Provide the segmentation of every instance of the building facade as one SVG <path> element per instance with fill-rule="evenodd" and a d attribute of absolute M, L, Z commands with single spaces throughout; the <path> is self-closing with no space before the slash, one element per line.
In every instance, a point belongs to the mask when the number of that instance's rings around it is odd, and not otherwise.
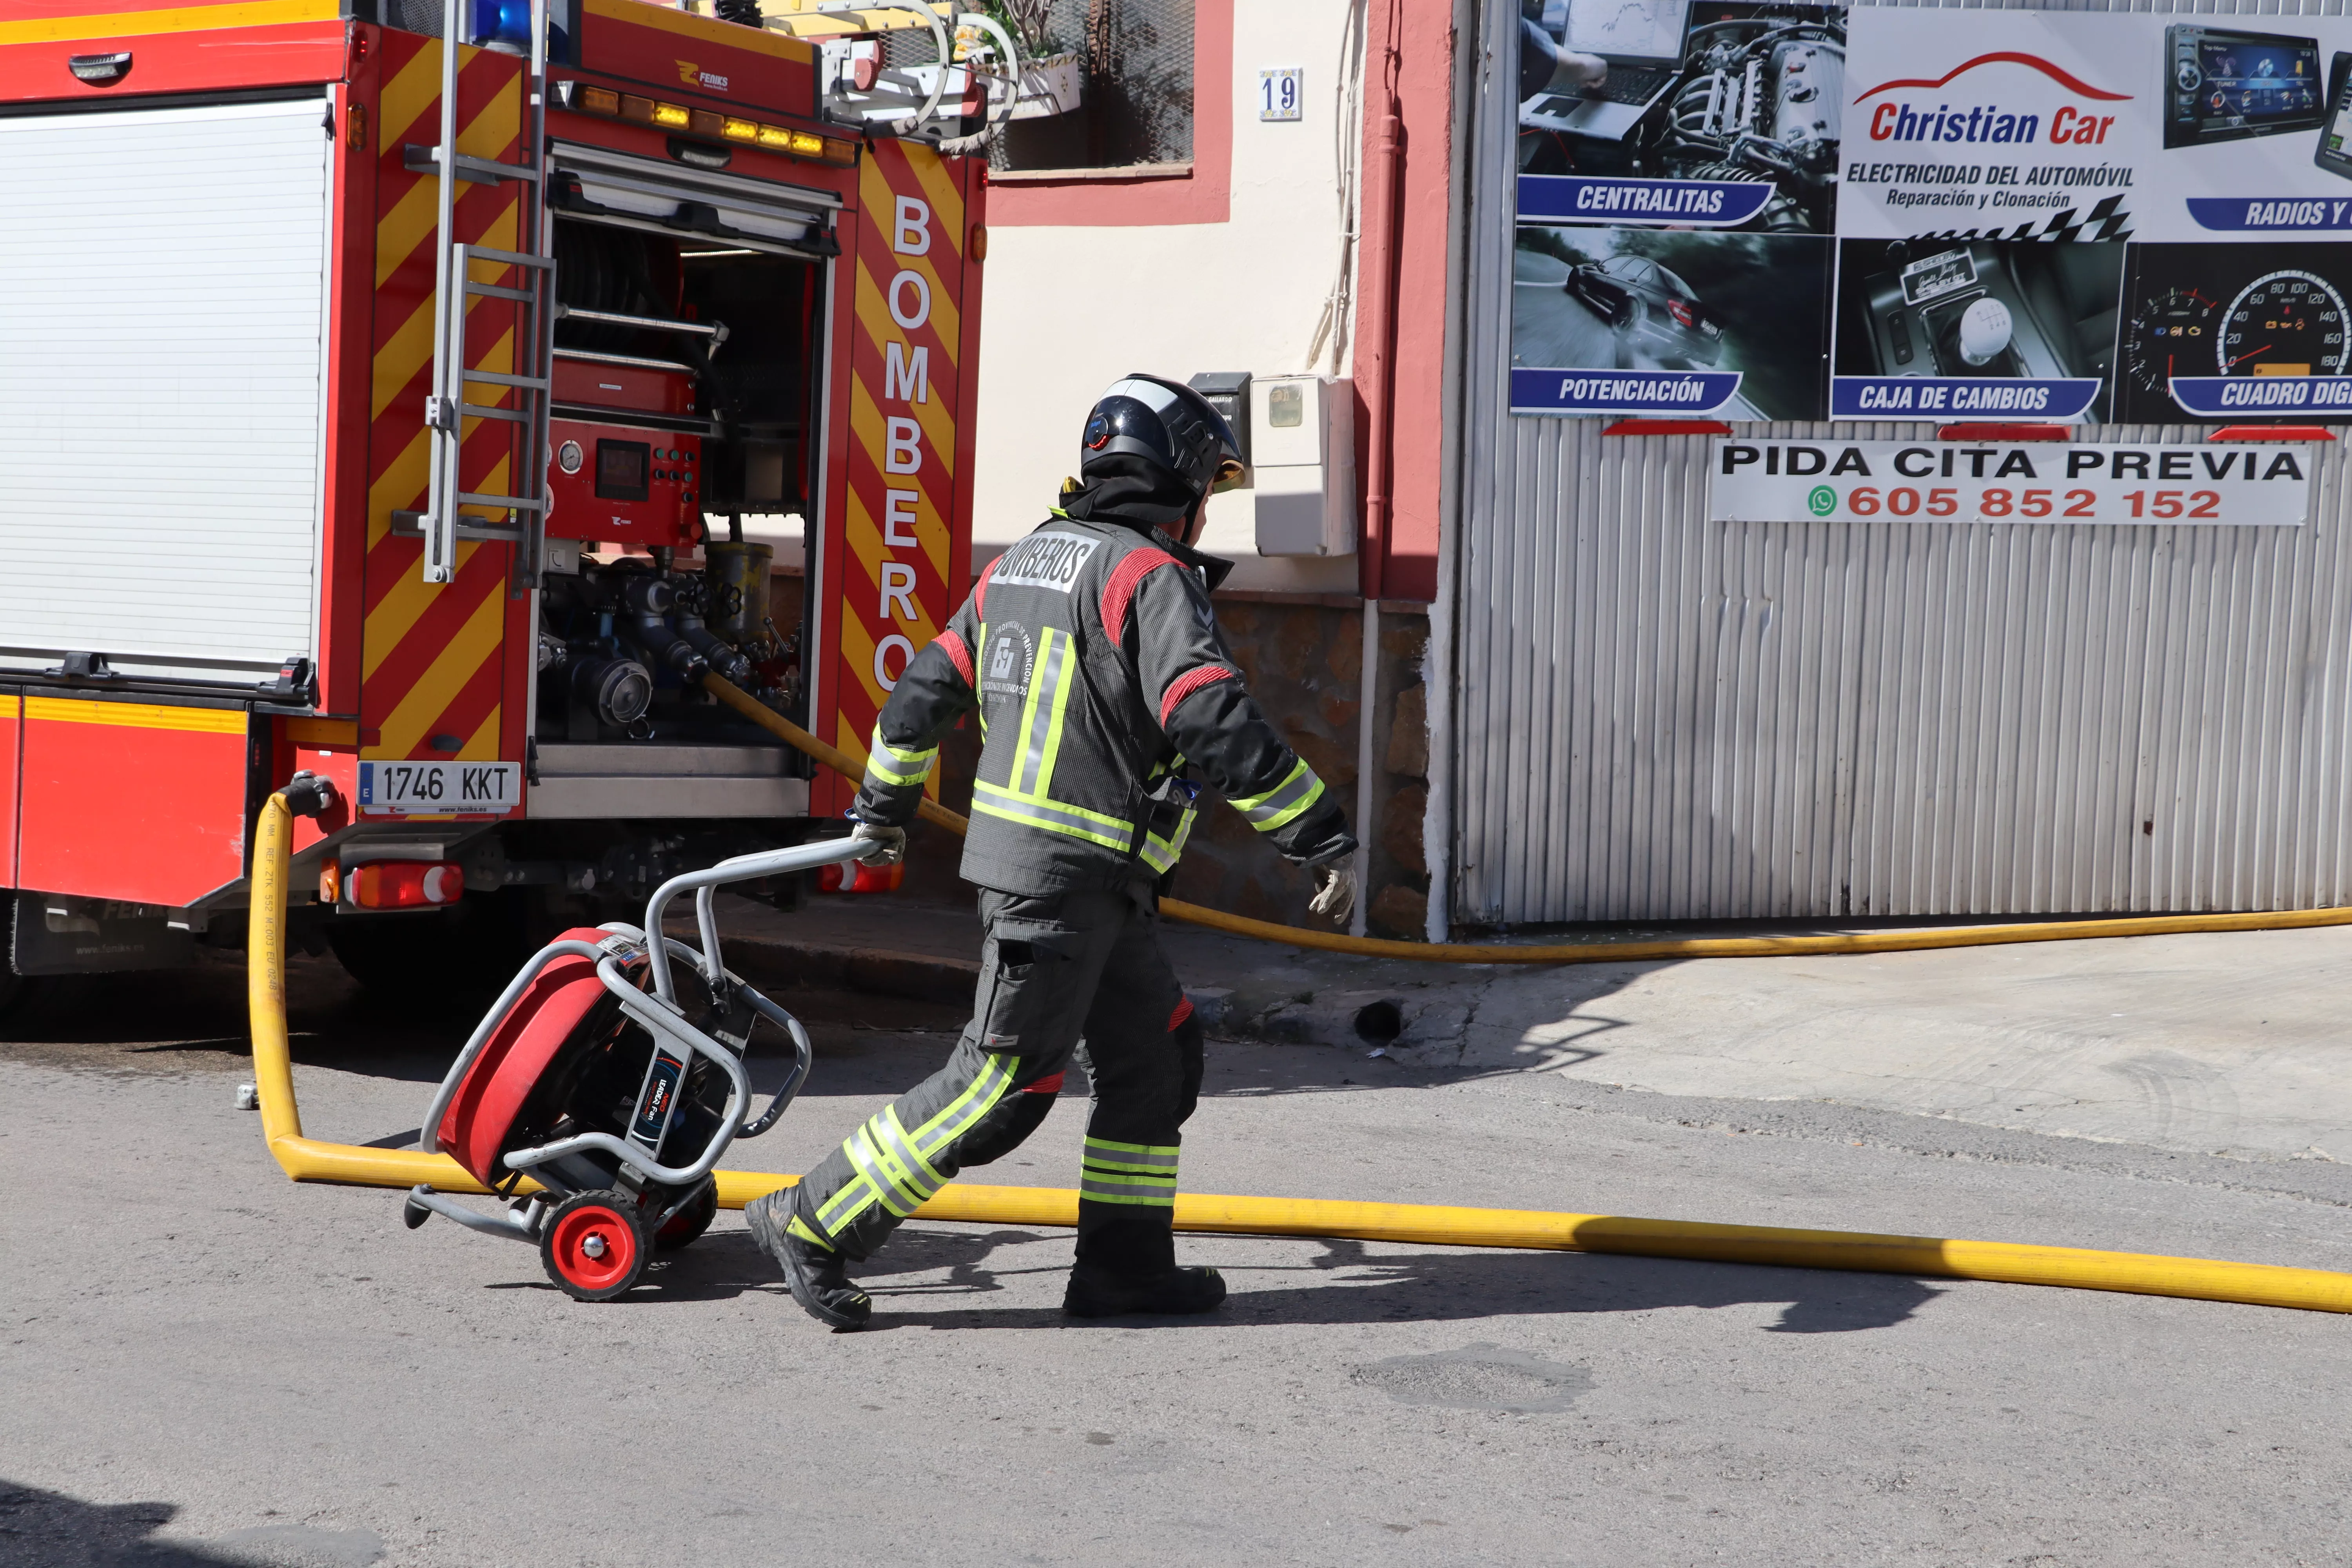
<path fill-rule="evenodd" d="M 1325 778 L 1355 796 L 1367 831 L 1368 930 L 1406 935 L 1598 921 L 1809 920 L 2286 908 L 2352 902 L 2352 644 L 2341 429 L 2191 415 L 2179 365 L 2146 374 L 2150 338 L 2332 316 L 2340 341 L 2352 244 L 2183 216 L 2182 189 L 2227 202 L 2332 189 L 2322 62 L 2352 55 L 2342 1 L 2168 8 L 1651 4 L 1672 32 L 1646 130 L 1615 130 L 1530 52 L 1533 32 L 1574 53 L 1579 0 L 1138 0 L 1060 13 L 1190 18 L 1190 141 L 1061 130 L 1001 159 L 989 193 L 992 274 L 984 309 L 975 565 L 1035 523 L 1072 463 L 1076 423 L 1100 387 L 1122 373 L 1336 377 L 1353 410 L 1353 553 L 1260 555 L 1246 507 L 1213 506 L 1210 547 L 1240 560 L 1223 613 L 1255 684 Z M 2290 452 L 2305 491 L 2295 521 L 1727 514 L 1719 443 L 1893 443 L 1937 454 L 1993 439 L 2046 453 L 2168 450 L 2227 472 L 2230 451 Z M 1305 884 L 1227 822 L 1184 872 L 1183 895 L 1244 913 L 1299 920 Z M 1852 417 L 1934 359 L 1942 383 L 2077 389 L 2093 401 L 2064 416 Z M 1566 364 L 1598 386 L 1745 377 L 1697 420 L 1529 405 L 1528 367 Z M 1707 222 L 1567 217 L 1531 206 L 1529 174 L 1587 201 L 1758 199 L 1706 273 Z M 1742 58 L 1767 87 L 1779 171 L 1763 180 L 1692 91 L 1726 104 Z M 1976 180 L 2013 209 L 1997 225 L 1902 215 L 1909 176 Z M 2325 344 L 2253 367 L 2328 393 L 2352 366 Z M 1639 307 L 1610 287 L 1664 257 L 1701 282 Z M 1894 142 L 1931 122 L 1958 144 L 2032 135 L 2042 150 L 1924 153 Z M 2007 300 L 1993 347 L 1958 343 L 1960 303 Z M 1938 55 L 1991 30 L 2008 41 L 1992 63 L 1954 56 L 1950 89 Z M 1870 303 L 1874 267 L 1912 279 L 1886 309 Z M 1970 81 L 2017 112 L 1960 119 Z M 2171 89 L 2193 66 L 2224 107 Z M 1610 68 L 1626 86 L 1645 63 L 1633 41 Z M 1296 72 L 1297 119 L 1268 88 Z M 1119 68 L 1101 33 L 1070 41 Z"/>

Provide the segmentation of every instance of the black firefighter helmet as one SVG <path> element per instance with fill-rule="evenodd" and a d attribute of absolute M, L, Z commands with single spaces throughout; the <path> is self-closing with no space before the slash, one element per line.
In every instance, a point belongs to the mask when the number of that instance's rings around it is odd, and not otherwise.
<path fill-rule="evenodd" d="M 1138 457 L 1172 474 L 1198 498 L 1237 486 L 1245 475 L 1237 440 L 1226 420 L 1199 392 L 1180 383 L 1147 374 L 1131 374 L 1109 386 L 1090 412 L 1082 437 L 1080 476 L 1091 478 L 1096 467 L 1115 457 Z"/>

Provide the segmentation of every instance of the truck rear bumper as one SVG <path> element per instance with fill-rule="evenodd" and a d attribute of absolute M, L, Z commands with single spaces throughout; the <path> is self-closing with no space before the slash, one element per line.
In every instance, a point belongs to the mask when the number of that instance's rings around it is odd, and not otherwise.
<path fill-rule="evenodd" d="M 764 818 L 808 815 L 808 780 L 784 776 L 785 752 L 772 747 L 542 743 L 538 749 L 538 778 L 527 796 L 526 815 L 534 821 L 597 818 Z"/>

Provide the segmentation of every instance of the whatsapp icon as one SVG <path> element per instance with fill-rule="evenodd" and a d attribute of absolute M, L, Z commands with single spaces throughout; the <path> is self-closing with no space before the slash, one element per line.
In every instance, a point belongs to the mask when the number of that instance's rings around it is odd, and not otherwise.
<path fill-rule="evenodd" d="M 1813 488 L 1808 496 L 1808 506 L 1815 517 L 1826 517 L 1837 509 L 1838 496 L 1834 489 L 1824 484 Z"/>

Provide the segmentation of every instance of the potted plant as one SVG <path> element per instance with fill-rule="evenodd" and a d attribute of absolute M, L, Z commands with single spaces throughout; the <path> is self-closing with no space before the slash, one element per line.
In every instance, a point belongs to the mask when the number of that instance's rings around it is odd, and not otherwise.
<path fill-rule="evenodd" d="M 1075 50 L 1056 47 L 1049 28 L 1050 0 L 987 0 L 984 9 L 1015 38 L 1023 53 L 1018 97 L 1012 119 L 1036 119 L 1066 114 L 1082 107 L 1086 72 L 1082 55 Z"/>

